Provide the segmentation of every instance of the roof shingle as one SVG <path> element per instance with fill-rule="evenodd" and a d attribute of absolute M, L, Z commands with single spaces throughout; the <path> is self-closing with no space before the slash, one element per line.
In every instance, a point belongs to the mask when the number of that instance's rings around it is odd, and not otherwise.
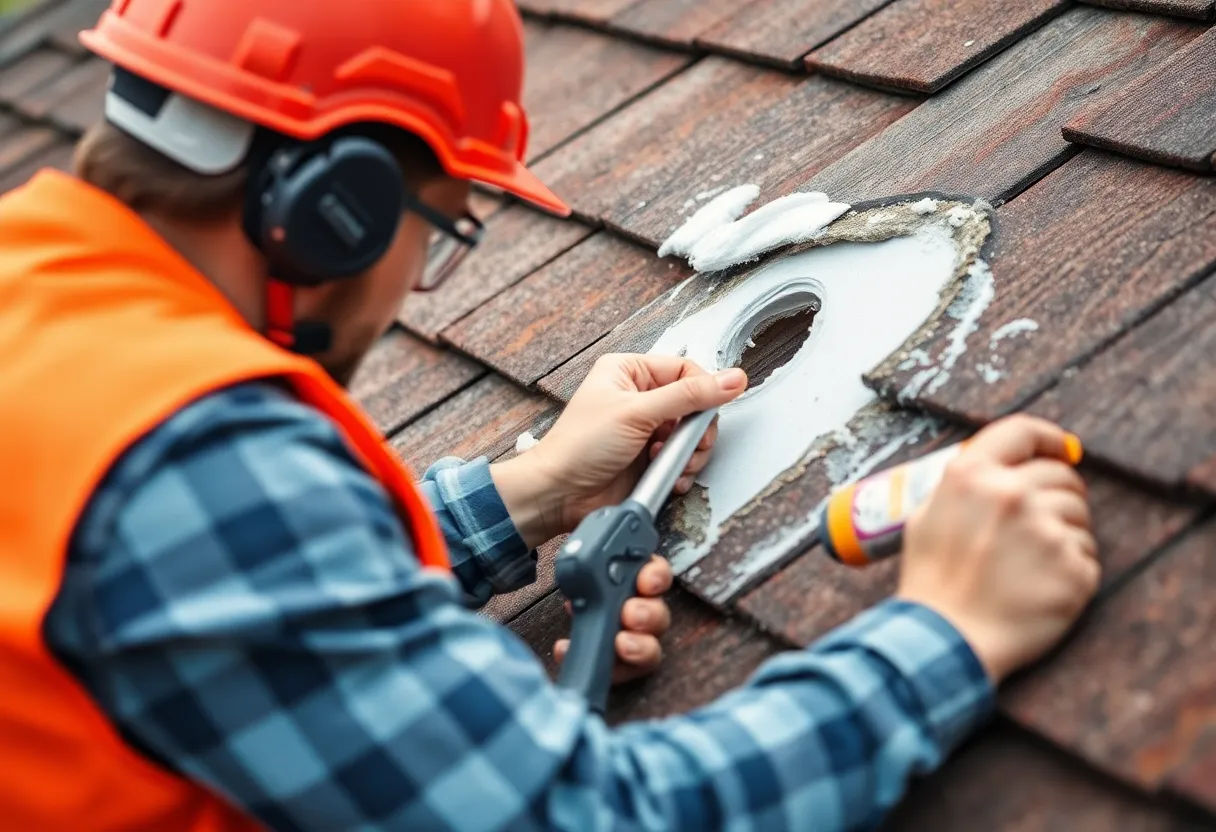
<path fill-rule="evenodd" d="M 1127 154 L 1151 161 L 1207 172 L 1216 165 L 1216 31 L 1210 30 L 1162 63 L 1156 72 L 1148 73 L 1118 95 L 1101 105 L 1088 107 L 1062 128 L 1067 139 Z"/>
<path fill-rule="evenodd" d="M 915 103 L 823 78 L 796 78 L 710 56 L 537 164 L 536 172 L 582 216 L 603 221 L 631 237 L 657 246 L 697 203 L 697 198 L 733 185 L 755 182 L 765 193 L 782 193 L 838 158 L 909 111 Z"/>
<path fill-rule="evenodd" d="M 1072 0 L 1017 0 L 995 3 L 991 0 L 898 0 L 810 55 L 806 61 L 813 69 L 875 86 L 926 93 L 937 92 L 958 77 L 1066 9 Z"/>

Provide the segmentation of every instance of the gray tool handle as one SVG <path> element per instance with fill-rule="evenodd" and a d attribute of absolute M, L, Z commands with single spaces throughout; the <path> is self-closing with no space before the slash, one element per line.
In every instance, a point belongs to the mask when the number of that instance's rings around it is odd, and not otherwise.
<path fill-rule="evenodd" d="M 650 464 L 631 494 L 631 499 L 647 507 L 656 520 L 662 508 L 717 413 L 716 408 L 686 416 L 677 426 L 660 451 L 659 455 Z"/>
<path fill-rule="evenodd" d="M 556 559 L 556 577 L 559 588 L 572 605 L 573 619 L 570 647 L 562 665 L 558 685 L 582 693 L 593 712 L 605 712 L 615 657 L 615 638 L 620 629 L 623 606 L 636 592 L 638 574 L 658 547 L 659 537 L 655 524 L 656 517 L 714 417 L 716 410 L 692 415 L 681 422 L 641 478 L 631 497 L 620 505 L 601 509 L 588 516 L 568 539 Z"/>
<path fill-rule="evenodd" d="M 572 605 L 573 621 L 570 645 L 559 675 L 558 685 L 582 693 L 593 711 L 603 713 L 606 705 L 615 655 L 615 638 L 620 629 L 622 609 L 626 601 L 635 595 L 638 574 L 657 548 L 659 536 L 647 508 L 630 500 L 620 505 L 602 509 L 588 516 L 568 539 L 556 560 L 556 583 Z"/>

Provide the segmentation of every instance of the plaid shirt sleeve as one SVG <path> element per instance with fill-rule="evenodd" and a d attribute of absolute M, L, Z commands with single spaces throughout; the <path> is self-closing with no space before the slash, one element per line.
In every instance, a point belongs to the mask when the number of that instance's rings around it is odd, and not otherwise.
<path fill-rule="evenodd" d="M 475 607 L 483 606 L 495 594 L 510 592 L 536 581 L 537 552 L 527 548 L 510 517 L 491 478 L 488 461 L 484 458 L 469 462 L 449 456 L 428 468 L 420 487 L 437 516 L 448 547 L 451 566 L 465 593 L 466 604 Z"/>
<path fill-rule="evenodd" d="M 554 687 L 531 652 L 507 630 L 467 609 L 455 580 L 419 567 L 383 490 L 361 471 L 328 422 L 268 387 L 243 387 L 209 397 L 179 413 L 122 457 L 92 501 L 76 532 L 61 592 L 45 624 L 48 643 L 132 745 L 165 767 L 201 782 L 277 830 L 730 829 L 850 830 L 874 828 L 901 796 L 910 777 L 928 772 L 992 710 L 993 692 L 976 658 L 954 628 L 927 608 L 890 600 L 836 631 L 809 650 L 786 653 L 765 664 L 744 687 L 691 714 L 611 729 L 573 694 Z M 502 543 L 503 519 L 482 475 L 444 464 L 430 482 L 474 560 Z"/>

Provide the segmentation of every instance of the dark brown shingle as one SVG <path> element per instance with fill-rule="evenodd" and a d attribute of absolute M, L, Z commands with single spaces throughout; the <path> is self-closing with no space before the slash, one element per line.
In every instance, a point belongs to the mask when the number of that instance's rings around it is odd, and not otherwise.
<path fill-rule="evenodd" d="M 1162 63 L 1157 71 L 1145 74 L 1120 94 L 1100 105 L 1089 106 L 1064 127 L 1064 136 L 1069 140 L 1121 152 L 1151 161 L 1207 172 L 1216 164 L 1216 29 L 1212 29 Z"/>
<path fill-rule="evenodd" d="M 875 86 L 927 93 L 937 92 L 959 76 L 1065 10 L 1071 0 L 898 0 L 808 57 L 808 65 L 820 71 Z"/>

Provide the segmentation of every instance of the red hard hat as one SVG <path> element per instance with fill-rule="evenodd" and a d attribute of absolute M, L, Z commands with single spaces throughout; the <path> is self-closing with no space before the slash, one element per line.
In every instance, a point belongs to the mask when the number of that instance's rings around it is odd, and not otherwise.
<path fill-rule="evenodd" d="M 366 121 L 396 125 L 426 140 L 450 175 L 490 184 L 555 213 L 569 215 L 569 208 L 523 166 L 529 125 L 521 104 L 523 73 L 523 25 L 511 0 L 130 0 L 115 0 L 94 29 L 81 33 L 81 42 L 94 53 L 140 77 L 243 119 L 300 139 L 316 139 L 339 127 Z"/>

